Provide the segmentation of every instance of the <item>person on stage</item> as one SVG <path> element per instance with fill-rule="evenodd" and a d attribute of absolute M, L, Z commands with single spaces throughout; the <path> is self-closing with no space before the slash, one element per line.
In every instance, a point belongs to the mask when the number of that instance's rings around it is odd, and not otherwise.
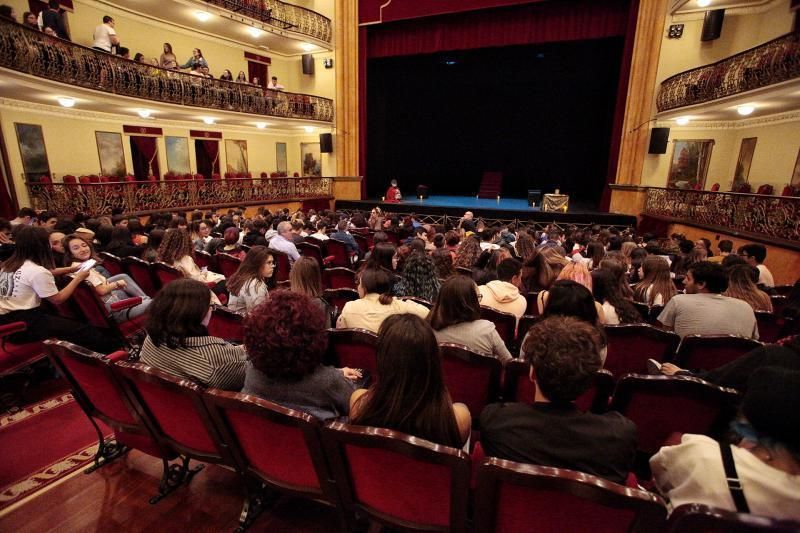
<path fill-rule="evenodd" d="M 390 183 L 390 187 L 387 189 L 384 202 L 389 203 L 398 203 L 402 200 L 402 196 L 400 191 L 397 185 L 397 180 L 392 179 Z"/>

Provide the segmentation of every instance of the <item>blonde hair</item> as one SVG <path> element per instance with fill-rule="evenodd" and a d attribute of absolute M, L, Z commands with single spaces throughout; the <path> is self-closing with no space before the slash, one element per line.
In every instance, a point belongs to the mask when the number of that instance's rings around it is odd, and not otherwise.
<path fill-rule="evenodd" d="M 651 255 L 645 258 L 642 264 L 643 278 L 634 288 L 634 297 L 636 301 L 654 305 L 656 297 L 661 294 L 663 306 L 677 293 L 674 283 L 671 278 L 669 264 L 665 258 Z"/>
<path fill-rule="evenodd" d="M 573 261 L 563 267 L 556 280 L 572 280 L 584 286 L 591 291 L 593 291 L 592 278 L 587 266 L 583 261 Z"/>
<path fill-rule="evenodd" d="M 753 274 L 753 268 L 748 265 L 734 265 L 729 271 L 728 289 L 722 295 L 739 299 L 748 303 L 754 311 L 763 311 L 772 312 L 773 308 L 771 300 L 768 294 L 760 290 L 754 282 L 752 278 Z"/>

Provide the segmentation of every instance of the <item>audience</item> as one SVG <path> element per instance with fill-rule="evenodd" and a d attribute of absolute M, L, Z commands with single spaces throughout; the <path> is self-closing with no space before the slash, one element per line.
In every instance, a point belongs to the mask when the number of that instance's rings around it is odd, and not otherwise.
<path fill-rule="evenodd" d="M 521 264 L 517 259 L 510 258 L 502 261 L 497 267 L 497 279 L 479 287 L 481 305 L 489 307 L 496 310 L 510 313 L 516 316 L 517 320 L 523 316 L 527 307 L 526 298 L 518 291 L 521 284 Z"/>
<path fill-rule="evenodd" d="M 413 252 L 407 259 L 404 265 L 402 278 L 395 284 L 393 292 L 396 296 L 415 297 L 431 302 L 436 300 L 441 284 L 437 278 L 436 271 L 433 259 L 427 254 L 423 252 Z"/>
<path fill-rule="evenodd" d="M 437 341 L 432 329 L 423 319 L 409 314 L 399 314 L 386 319 L 380 327 L 377 351 L 377 373 L 380 378 L 367 389 L 356 390 L 350 399 L 350 420 L 352 424 L 392 429 L 442 445 L 459 448 L 466 443 L 471 431 L 471 416 L 464 404 L 453 404 L 444 382 Z"/>
<path fill-rule="evenodd" d="M 178 63 L 176 55 L 173 52 L 171 43 L 163 43 L 163 49 L 158 61 L 158 64 L 161 68 L 173 70 L 178 69 Z"/>
<path fill-rule="evenodd" d="M 290 262 L 294 262 L 299 259 L 300 255 L 292 239 L 292 226 L 290 221 L 281 221 L 277 226 L 277 235 L 273 236 L 269 241 L 269 249 L 280 251 L 288 255 Z"/>
<path fill-rule="evenodd" d="M 193 249 L 190 237 L 187 231 L 178 228 L 174 228 L 167 231 L 158 250 L 158 260 L 181 271 L 185 277 L 199 281 L 206 284 L 215 284 L 214 291 L 219 292 L 223 291 L 225 278 L 223 275 L 199 268 L 192 257 Z"/>
<path fill-rule="evenodd" d="M 250 250 L 235 273 L 227 280 L 226 287 L 229 292 L 228 308 L 239 314 L 246 314 L 265 300 L 269 299 L 267 283 L 273 276 L 275 262 L 272 254 L 265 246 L 254 246 Z"/>

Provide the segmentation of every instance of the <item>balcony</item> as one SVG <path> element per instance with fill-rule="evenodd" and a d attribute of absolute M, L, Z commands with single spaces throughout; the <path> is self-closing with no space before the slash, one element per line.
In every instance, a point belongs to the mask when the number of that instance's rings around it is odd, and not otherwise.
<path fill-rule="evenodd" d="M 705 103 L 800 78 L 800 38 L 797 33 L 790 33 L 763 44 L 717 62 L 677 74 L 663 81 L 659 90 L 656 103 L 659 112 Z"/>
<path fill-rule="evenodd" d="M 269 25 L 323 41 L 330 44 L 332 40 L 332 27 L 330 19 L 314 11 L 277 0 L 204 0 L 206 3 Z"/>
<path fill-rule="evenodd" d="M 274 117 L 333 122 L 334 104 L 330 99 L 309 95 L 279 91 L 265 90 L 260 87 L 200 77 L 129 60 L 61 40 L 0 18 L 0 66 L 40 78 L 106 93 L 177 105 Z"/>

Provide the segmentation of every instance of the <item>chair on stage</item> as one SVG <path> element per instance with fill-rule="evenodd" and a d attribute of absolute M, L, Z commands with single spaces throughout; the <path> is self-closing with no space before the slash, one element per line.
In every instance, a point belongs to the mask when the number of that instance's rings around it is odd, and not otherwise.
<path fill-rule="evenodd" d="M 477 489 L 475 493 L 475 531 L 500 531 L 508 533 L 539 531 L 558 533 L 563 531 L 622 532 L 649 532 L 662 530 L 667 516 L 667 506 L 662 498 L 647 491 L 626 487 L 589 474 L 571 470 L 526 464 L 489 457 L 477 467 Z"/>
<path fill-rule="evenodd" d="M 381 525 L 404 530 L 445 531 L 460 533 L 467 531 L 468 492 L 470 483 L 470 457 L 462 450 L 432 443 L 422 439 L 387 429 L 348 425 L 338 422 L 329 422 L 323 429 L 323 438 L 341 503 L 352 525 L 356 513 L 369 518 L 376 532 Z"/>
<path fill-rule="evenodd" d="M 677 351 L 676 364 L 682 368 L 710 370 L 717 368 L 732 361 L 758 347 L 763 346 L 761 342 L 750 338 L 733 335 L 688 335 L 683 338 Z"/>

